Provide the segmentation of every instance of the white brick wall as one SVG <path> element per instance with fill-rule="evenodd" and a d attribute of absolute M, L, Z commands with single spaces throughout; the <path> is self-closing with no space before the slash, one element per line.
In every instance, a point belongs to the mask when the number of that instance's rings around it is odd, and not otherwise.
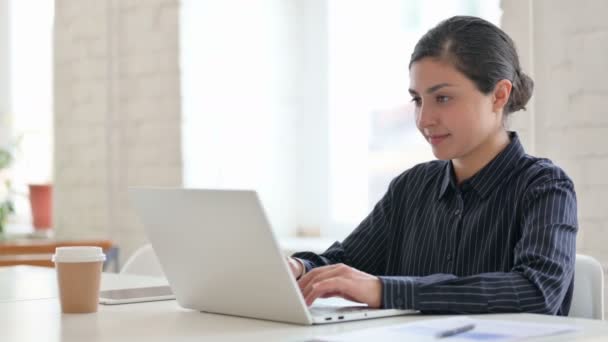
<path fill-rule="evenodd" d="M 550 158 L 564 168 L 574 180 L 578 197 L 580 230 L 577 248 L 579 253 L 588 254 L 598 259 L 608 272 L 608 144 L 605 139 L 608 134 L 608 84 L 605 80 L 608 76 L 608 22 L 605 15 L 608 11 L 608 2 L 591 0 L 572 1 L 560 0 L 503 0 L 503 26 L 516 40 L 521 56 L 532 56 L 529 66 L 533 71 L 533 77 L 536 83 L 533 117 L 534 126 L 527 122 L 518 122 L 516 127 L 533 131 L 535 154 Z M 532 17 L 532 25 L 528 26 L 521 18 Z"/>
<path fill-rule="evenodd" d="M 123 258 L 146 241 L 141 226 L 132 213 L 126 194 L 127 186 L 138 185 L 181 186 L 180 97 L 178 58 L 178 0 L 151 0 L 129 1 L 105 0 L 57 0 L 56 4 L 55 23 L 55 177 L 55 226 L 59 237 L 80 238 L 109 237 L 120 245 Z"/>
<path fill-rule="evenodd" d="M 529 5 L 529 0 L 503 0 L 501 4 L 503 11 L 503 19 L 501 25 L 503 29 L 507 32 L 516 43 L 522 69 L 527 75 L 534 75 L 534 57 L 532 49 L 533 43 L 533 38 L 529 32 L 533 32 L 533 17 L 531 9 Z M 535 97 L 534 94 L 526 107 L 526 111 L 522 111 L 512 114 L 509 118 L 509 128 L 517 131 L 528 153 L 534 154 L 536 146 L 535 145 Z M 512 14 L 517 20 L 509 20 Z"/>

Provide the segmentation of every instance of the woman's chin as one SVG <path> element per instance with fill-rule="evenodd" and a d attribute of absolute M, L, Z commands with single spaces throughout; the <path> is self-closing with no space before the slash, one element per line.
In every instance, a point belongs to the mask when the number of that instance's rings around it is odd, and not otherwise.
<path fill-rule="evenodd" d="M 452 153 L 441 148 L 433 148 L 432 150 L 435 157 L 439 160 L 449 160 L 453 159 L 453 157 Z"/>

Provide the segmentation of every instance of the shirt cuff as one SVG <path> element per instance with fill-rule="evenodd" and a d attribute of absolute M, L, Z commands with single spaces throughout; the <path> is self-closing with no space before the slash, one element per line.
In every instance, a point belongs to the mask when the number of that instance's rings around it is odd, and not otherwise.
<path fill-rule="evenodd" d="M 300 275 L 295 279 L 298 280 L 308 272 L 308 269 L 305 261 L 299 258 L 293 257 L 301 266 L 302 267 L 302 271 Z"/>
<path fill-rule="evenodd" d="M 381 307 L 387 309 L 416 310 L 416 303 L 415 278 L 409 277 L 402 277 L 380 276 L 379 278 L 382 284 L 382 298 Z"/>

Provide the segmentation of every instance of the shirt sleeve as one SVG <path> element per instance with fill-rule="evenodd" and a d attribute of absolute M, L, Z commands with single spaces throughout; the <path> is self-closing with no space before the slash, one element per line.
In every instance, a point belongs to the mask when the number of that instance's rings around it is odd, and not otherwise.
<path fill-rule="evenodd" d="M 535 186 L 527 192 L 523 200 L 522 235 L 515 248 L 514 265 L 509 272 L 482 273 L 461 278 L 451 274 L 436 274 L 420 277 L 380 276 L 383 290 L 382 303 L 383 308 L 415 309 L 425 312 L 442 313 L 530 312 L 549 314 L 557 314 L 573 279 L 576 250 L 577 210 L 574 188 L 571 180 L 555 180 Z"/>
<path fill-rule="evenodd" d="M 292 256 L 300 259 L 305 265 L 307 272 L 316 267 L 339 263 L 343 263 L 362 271 L 371 274 L 384 274 L 386 270 L 387 250 L 387 243 L 390 232 L 389 224 L 391 217 L 393 211 L 391 207 L 397 180 L 393 180 L 383 198 L 377 203 L 372 211 L 346 239 L 342 243 L 336 242 L 323 253 L 319 255 L 311 252 L 301 252 L 293 254 Z"/>

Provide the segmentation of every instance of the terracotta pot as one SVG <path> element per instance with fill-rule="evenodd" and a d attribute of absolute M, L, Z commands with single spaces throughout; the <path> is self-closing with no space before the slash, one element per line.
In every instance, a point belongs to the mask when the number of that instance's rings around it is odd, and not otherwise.
<path fill-rule="evenodd" d="M 33 219 L 33 224 L 34 228 L 39 230 L 52 228 L 52 185 L 48 184 L 30 184 L 29 187 L 30 201 Z"/>

